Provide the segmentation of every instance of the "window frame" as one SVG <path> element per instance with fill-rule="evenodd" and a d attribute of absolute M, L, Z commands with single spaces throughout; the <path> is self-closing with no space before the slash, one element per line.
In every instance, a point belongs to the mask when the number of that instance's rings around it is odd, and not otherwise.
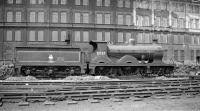
<path fill-rule="evenodd" d="M 34 30 L 30 30 L 29 32 L 29 36 L 27 37 L 29 37 L 28 41 L 31 42 L 36 42 L 36 31 Z M 34 37 L 34 39 L 30 39 L 33 38 Z"/>
<path fill-rule="evenodd" d="M 29 15 L 30 14 L 29 22 L 30 21 L 31 23 L 35 23 L 36 21 L 36 12 L 34 11 L 30 11 Z"/>
<path fill-rule="evenodd" d="M 45 38 L 44 38 L 44 31 L 43 30 L 39 30 L 37 36 L 39 37 L 37 39 L 38 42 L 44 42 L 45 41 Z M 42 40 L 39 39 L 42 37 Z M 40 33 L 42 34 L 40 35 Z M 41 36 L 41 35 L 43 35 Z"/>
<path fill-rule="evenodd" d="M 16 30 L 14 35 L 15 37 L 14 36 L 14 41 L 18 42 L 22 41 L 22 31 L 20 30 Z M 18 38 L 17 39 L 17 37 L 18 37 Z"/>
<path fill-rule="evenodd" d="M 13 40 L 13 31 L 11 30 L 7 30 L 6 33 L 6 41 L 8 42 L 12 42 Z M 8 40 L 8 38 L 9 38 L 9 39 Z"/>
<path fill-rule="evenodd" d="M 12 11 L 8 11 L 6 15 L 6 21 L 9 22 L 13 22 L 14 21 L 13 12 Z"/>
<path fill-rule="evenodd" d="M 55 31 L 52 31 L 51 40 L 51 42 L 59 42 L 59 32 L 57 30 L 53 30 Z"/>

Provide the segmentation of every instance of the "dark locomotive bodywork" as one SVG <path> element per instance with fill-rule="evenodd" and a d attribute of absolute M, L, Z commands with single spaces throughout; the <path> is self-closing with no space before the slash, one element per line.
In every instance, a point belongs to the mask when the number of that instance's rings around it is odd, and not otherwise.
<path fill-rule="evenodd" d="M 95 56 L 91 61 L 91 63 L 94 68 L 95 74 L 118 75 L 141 75 L 145 76 L 152 75 L 157 75 L 170 74 L 173 69 L 174 65 L 165 64 L 162 60 L 164 53 L 165 50 L 161 46 L 156 43 L 156 40 L 153 44 L 143 45 L 135 44 L 135 40 L 130 40 L 128 44 L 118 45 L 116 45 L 108 44 L 106 48 L 102 49 L 98 49 L 102 52 L 106 54 L 100 54 Z M 102 44 L 102 45 L 107 43 L 99 43 Z M 104 51 L 101 50 L 106 50 Z"/>
<path fill-rule="evenodd" d="M 16 47 L 16 55 L 15 53 L 16 59 L 15 68 L 17 72 L 23 75 L 30 75 L 38 77 L 52 77 L 50 78 L 59 77 L 65 77 L 71 75 L 77 75 L 81 74 L 86 73 L 97 75 L 117 76 L 126 75 L 140 75 L 144 76 L 149 75 L 157 75 L 170 74 L 173 69 L 173 65 L 166 64 L 162 61 L 164 50 L 161 46 L 155 43 L 147 45 L 141 45 L 135 44 L 135 41 L 131 39 L 128 44 L 117 45 L 109 44 L 105 42 L 97 42 L 97 51 L 92 50 L 88 51 L 84 51 L 84 47 L 64 46 L 34 46 L 20 47 Z M 89 50 L 89 43 L 88 48 Z"/>
<path fill-rule="evenodd" d="M 60 47 L 56 46 L 52 47 L 53 46 L 30 46 L 28 47 L 16 47 L 16 60 L 15 67 L 17 71 L 18 72 L 23 75 L 30 75 L 38 77 L 40 76 L 43 77 L 49 76 L 52 77 L 57 77 L 55 76 L 61 77 L 65 77 L 73 73 L 74 74 L 78 74 L 83 73 L 81 70 L 83 66 L 82 65 L 82 56 L 81 49 L 77 47 L 68 47 L 64 46 Z"/>

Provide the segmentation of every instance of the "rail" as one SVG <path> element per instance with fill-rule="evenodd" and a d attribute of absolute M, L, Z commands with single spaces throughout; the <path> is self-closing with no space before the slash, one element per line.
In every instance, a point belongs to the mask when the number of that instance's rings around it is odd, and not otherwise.
<path fill-rule="evenodd" d="M 200 93 L 200 80 L 183 79 L 178 80 L 144 80 L 130 81 L 124 80 L 116 81 L 118 80 L 108 81 L 49 81 L 21 81 L 0 81 L 0 102 L 18 102 L 23 101 L 27 102 L 40 101 L 44 102 L 48 100 L 51 101 L 70 100 L 79 101 L 77 100 L 99 99 L 97 100 L 112 98 L 128 98 L 132 97 L 141 98 L 153 97 L 162 95 L 163 96 L 169 96 L 196 95 Z"/>

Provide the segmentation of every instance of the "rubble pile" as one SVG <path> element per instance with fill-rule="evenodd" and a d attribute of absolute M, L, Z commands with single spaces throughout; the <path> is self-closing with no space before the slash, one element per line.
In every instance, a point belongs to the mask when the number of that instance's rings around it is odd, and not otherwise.
<path fill-rule="evenodd" d="M 199 69 L 200 66 L 196 65 L 180 65 L 176 67 L 175 67 L 174 71 L 174 75 L 195 75 L 199 70 L 200 72 L 200 67 Z"/>
<path fill-rule="evenodd" d="M 115 80 L 117 79 L 112 79 L 106 76 L 69 76 L 64 79 L 65 80 L 72 80 L 77 81 L 84 80 L 82 81 L 93 80 Z"/>
<path fill-rule="evenodd" d="M 23 77 L 10 77 L 5 80 L 7 81 L 26 81 L 37 80 L 35 77 L 31 76 L 27 76 Z"/>
<path fill-rule="evenodd" d="M 2 64 L 0 67 L 0 80 L 3 80 L 9 77 L 13 74 L 14 70 L 13 67 L 15 66 L 13 64 L 5 65 L 7 64 Z"/>

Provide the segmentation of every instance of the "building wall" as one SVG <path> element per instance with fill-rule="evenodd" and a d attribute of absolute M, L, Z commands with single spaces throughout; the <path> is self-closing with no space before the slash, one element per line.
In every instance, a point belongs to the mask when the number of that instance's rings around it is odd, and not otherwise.
<path fill-rule="evenodd" d="M 0 29 L 1 31 L 0 46 L 1 52 L 0 59 L 13 60 L 13 55 L 14 47 L 20 45 L 43 44 L 43 45 L 56 44 L 64 45 L 63 38 L 70 37 L 74 45 L 75 43 L 87 47 L 81 44 L 87 44 L 89 40 L 110 41 L 117 44 L 126 42 L 128 38 L 134 38 L 138 44 L 148 44 L 152 43 L 152 39 L 159 39 L 159 43 L 167 49 L 164 60 L 169 61 L 176 61 L 188 63 L 192 62 L 196 63 L 196 56 L 200 56 L 200 15 L 200 4 L 189 0 L 151 0 L 153 1 L 145 0 L 80 0 L 80 4 L 76 5 L 79 0 L 66 0 L 66 4 L 62 4 L 64 0 L 58 0 L 58 4 L 53 4 L 53 2 L 57 3 L 56 0 L 34 0 L 23 0 L 13 0 L 0 0 Z"/>

